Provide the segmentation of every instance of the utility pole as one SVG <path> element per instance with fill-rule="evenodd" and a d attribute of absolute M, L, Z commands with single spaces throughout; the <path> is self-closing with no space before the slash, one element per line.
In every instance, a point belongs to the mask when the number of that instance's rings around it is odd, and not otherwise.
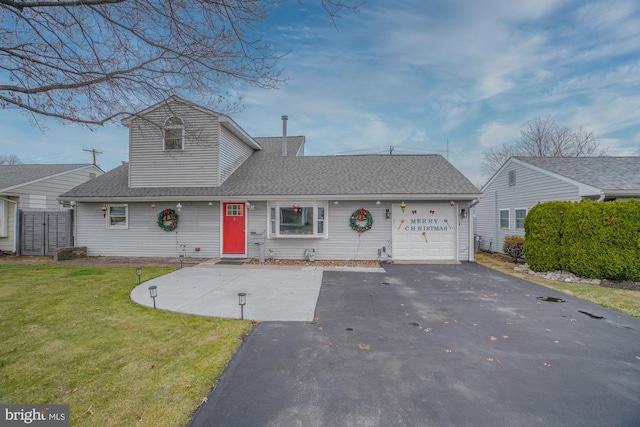
<path fill-rule="evenodd" d="M 389 155 L 392 155 L 394 150 L 394 147 L 393 146 L 389 146 Z"/>
<path fill-rule="evenodd" d="M 83 151 L 87 152 L 91 152 L 93 155 L 93 165 L 97 165 L 97 155 L 99 154 L 103 154 L 103 152 L 99 151 L 94 148 L 92 149 L 84 149 L 83 147 Z"/>

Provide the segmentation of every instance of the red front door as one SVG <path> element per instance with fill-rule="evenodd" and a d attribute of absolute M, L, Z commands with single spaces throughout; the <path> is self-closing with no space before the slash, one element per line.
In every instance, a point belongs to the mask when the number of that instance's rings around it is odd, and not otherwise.
<path fill-rule="evenodd" d="M 244 255 L 246 251 L 245 214 L 245 203 L 223 203 L 223 254 L 240 254 Z"/>

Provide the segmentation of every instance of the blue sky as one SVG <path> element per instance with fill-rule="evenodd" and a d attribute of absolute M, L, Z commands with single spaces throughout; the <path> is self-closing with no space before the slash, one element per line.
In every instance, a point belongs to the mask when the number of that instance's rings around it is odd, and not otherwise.
<path fill-rule="evenodd" d="M 640 3 L 636 0 L 598 0 L 590 1 L 552 0 L 515 1 L 511 0 L 403 0 L 396 2 L 368 0 L 355 15 L 347 12 L 337 21 L 338 31 L 323 11 L 318 0 L 305 0 L 301 7 L 294 1 L 282 2 L 272 12 L 266 36 L 278 51 L 289 52 L 280 63 L 289 81 L 276 91 L 243 87 L 245 111 L 232 115 L 235 121 L 253 136 L 276 136 L 282 132 L 281 115 L 288 114 L 288 134 L 306 136 L 307 155 L 346 153 L 383 153 L 393 146 L 396 154 L 437 153 L 446 156 L 449 141 L 449 161 L 476 184 L 484 182 L 479 171 L 483 150 L 517 141 L 520 129 L 535 118 L 550 116 L 560 124 L 595 132 L 610 156 L 633 155 L 640 146 Z M 0 154 L 15 154 L 25 163 L 88 163 L 93 159 L 83 148 L 101 150 L 97 162 L 107 171 L 127 160 L 128 140 L 126 129 L 117 124 L 93 131 L 76 125 L 64 125 L 50 121 L 45 132 L 33 127 L 18 111 L 0 110 L 0 129 L 4 136 Z"/>

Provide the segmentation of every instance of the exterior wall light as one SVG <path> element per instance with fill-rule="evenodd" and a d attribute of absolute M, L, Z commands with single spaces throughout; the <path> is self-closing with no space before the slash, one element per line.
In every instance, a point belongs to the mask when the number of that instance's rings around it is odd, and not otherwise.
<path fill-rule="evenodd" d="M 388 220 L 391 216 L 391 214 L 390 209 L 387 208 L 385 212 L 385 216 Z"/>
<path fill-rule="evenodd" d="M 461 208 L 460 214 L 461 218 L 466 218 L 467 216 L 467 209 L 463 208 L 462 210 Z"/>
<path fill-rule="evenodd" d="M 156 207 L 156 204 L 152 202 L 151 207 L 153 209 L 157 208 Z"/>
<path fill-rule="evenodd" d="M 156 300 L 155 300 L 157 296 L 157 286 L 155 285 L 153 285 L 148 288 L 150 293 L 150 296 L 153 300 L 153 308 L 156 309 Z"/>
<path fill-rule="evenodd" d="M 107 207 L 106 203 L 103 203 L 101 210 L 102 210 L 103 214 L 103 218 L 106 218 Z"/>
<path fill-rule="evenodd" d="M 182 206 L 182 205 L 179 201 L 178 204 L 177 203 L 176 208 L 177 212 L 181 212 Z"/>
<path fill-rule="evenodd" d="M 406 206 L 405 202 L 403 200 L 400 205 L 401 211 L 404 212 L 405 212 Z"/>
<path fill-rule="evenodd" d="M 237 294 L 239 299 L 239 304 L 241 311 L 240 321 L 241 320 L 243 320 L 243 308 L 246 303 L 246 293 L 244 292 L 242 292 Z"/>

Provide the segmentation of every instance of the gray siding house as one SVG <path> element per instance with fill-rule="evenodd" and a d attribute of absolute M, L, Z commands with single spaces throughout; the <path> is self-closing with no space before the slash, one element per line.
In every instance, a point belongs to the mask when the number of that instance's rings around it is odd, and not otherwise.
<path fill-rule="evenodd" d="M 87 246 L 89 256 L 106 256 L 228 258 L 322 259 L 341 260 L 473 260 L 473 233 L 470 227 L 471 209 L 481 194 L 476 187 L 440 155 L 304 156 L 305 137 L 286 135 L 286 119 L 283 115 L 283 135 L 275 137 L 251 137 L 228 116 L 201 107 L 176 96 L 122 121 L 130 130 L 130 153 L 129 162 L 62 195 L 62 200 L 75 202 L 76 245 Z"/>
<path fill-rule="evenodd" d="M 574 158 L 512 157 L 502 166 L 482 188 L 484 195 L 476 207 L 476 232 L 480 239 L 480 249 L 495 252 L 502 252 L 503 239 L 508 235 L 524 235 L 523 221 L 529 209 L 541 202 L 554 201 L 577 201 L 588 199 L 604 201 L 636 199 L 640 198 L 640 157 L 580 157 Z"/>
<path fill-rule="evenodd" d="M 20 165 L 0 165 L 0 251 L 14 253 L 18 251 L 19 238 L 18 221 L 16 221 L 19 211 L 39 212 L 58 211 L 69 208 L 69 205 L 64 206 L 59 203 L 57 196 L 83 183 L 104 173 L 100 168 L 94 165 L 80 164 L 60 164 L 56 165 L 26 164 Z"/>

